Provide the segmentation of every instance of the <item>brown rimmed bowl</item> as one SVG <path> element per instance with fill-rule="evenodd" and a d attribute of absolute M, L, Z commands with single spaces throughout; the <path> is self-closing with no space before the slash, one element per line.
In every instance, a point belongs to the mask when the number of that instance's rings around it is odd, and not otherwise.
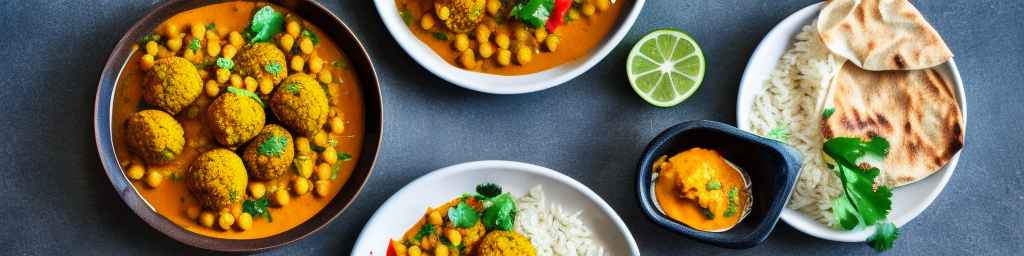
<path fill-rule="evenodd" d="M 113 101 L 118 79 L 132 53 L 132 45 L 169 18 L 179 13 L 204 6 L 233 0 L 194 1 L 174 0 L 159 4 L 133 25 L 118 42 L 103 68 L 97 90 L 94 111 L 94 134 L 99 155 L 106 174 L 122 200 L 149 225 L 177 241 L 196 247 L 210 250 L 230 252 L 246 252 L 267 250 L 292 243 L 321 229 L 338 216 L 355 200 L 371 173 L 381 141 L 383 122 L 382 103 L 379 81 L 368 54 L 353 32 L 335 15 L 322 5 L 312 0 L 274 0 L 262 1 L 279 5 L 300 16 L 323 30 L 348 57 L 359 78 L 364 101 L 365 131 L 362 153 L 350 178 L 335 197 L 319 212 L 301 224 L 280 234 L 258 239 L 238 240 L 207 237 L 184 229 L 159 214 L 148 205 L 126 176 L 115 154 L 111 126 Z"/>

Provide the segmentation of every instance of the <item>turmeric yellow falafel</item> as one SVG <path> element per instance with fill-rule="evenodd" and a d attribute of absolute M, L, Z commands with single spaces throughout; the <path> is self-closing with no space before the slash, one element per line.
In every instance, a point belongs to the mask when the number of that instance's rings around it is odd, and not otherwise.
<path fill-rule="evenodd" d="M 243 199 L 248 180 L 247 174 L 241 158 L 229 149 L 217 148 L 205 152 L 195 159 L 190 166 L 186 182 L 187 189 L 201 204 L 209 209 L 218 210 L 239 202 Z"/>
<path fill-rule="evenodd" d="M 199 95 L 202 89 L 202 80 L 198 71 L 192 63 L 185 59 L 180 57 L 170 57 L 157 60 L 150 71 L 147 74 L 143 87 L 143 98 L 146 103 L 156 106 L 173 115 L 175 115 L 187 106 L 191 104 Z"/>
<path fill-rule="evenodd" d="M 285 54 L 276 46 L 271 43 L 256 43 L 245 47 L 236 57 L 235 61 L 238 65 L 238 73 L 242 76 L 250 76 L 258 79 L 264 77 L 270 77 L 276 85 L 278 83 L 288 75 L 286 64 Z"/>
<path fill-rule="evenodd" d="M 261 102 L 258 97 L 254 93 L 233 87 L 228 87 L 227 93 L 223 93 L 214 100 L 207 108 L 207 126 L 212 132 L 217 141 L 224 146 L 232 147 L 240 145 L 248 141 L 257 135 L 261 130 L 265 124 L 266 118 Z"/>
<path fill-rule="evenodd" d="M 479 244 L 477 250 L 477 255 L 482 256 L 498 256 L 509 255 L 532 256 L 536 256 L 536 250 L 528 238 L 520 234 L 513 231 L 507 231 L 495 230 L 487 234 Z"/>
<path fill-rule="evenodd" d="M 437 0 L 433 3 L 439 19 L 443 20 L 446 26 L 452 31 L 461 33 L 468 32 L 476 28 L 484 16 L 484 8 L 487 0 Z"/>
<path fill-rule="evenodd" d="M 153 164 L 167 163 L 173 160 L 182 152 L 185 142 L 184 131 L 181 125 L 171 116 L 164 111 L 150 109 L 137 112 L 130 116 L 125 124 L 125 133 L 127 137 L 126 141 L 130 149 L 136 154 L 148 163 Z"/>
<path fill-rule="evenodd" d="M 286 78 L 275 90 L 270 101 L 270 108 L 275 115 L 283 124 L 302 136 L 307 136 L 311 137 L 319 132 L 328 119 L 329 108 L 327 96 L 317 81 L 311 76 L 304 74 L 295 74 Z"/>
<path fill-rule="evenodd" d="M 246 147 L 243 154 L 243 160 L 249 172 L 250 176 L 260 179 L 269 180 L 277 178 L 284 174 L 288 169 L 294 158 L 294 146 L 291 134 L 284 128 L 278 125 L 272 124 L 268 124 L 263 129 L 261 133 L 251 142 Z"/>

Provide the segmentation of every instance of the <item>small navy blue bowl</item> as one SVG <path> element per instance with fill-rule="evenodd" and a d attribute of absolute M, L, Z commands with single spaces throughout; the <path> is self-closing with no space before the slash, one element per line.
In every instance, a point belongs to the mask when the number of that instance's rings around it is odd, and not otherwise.
<path fill-rule="evenodd" d="M 796 150 L 782 143 L 746 132 L 732 126 L 714 121 L 697 120 L 680 123 L 666 130 L 653 139 L 642 154 L 638 167 L 637 190 L 641 208 L 648 218 L 667 229 L 702 242 L 722 247 L 740 249 L 753 247 L 763 242 L 775 226 L 795 184 L 801 162 L 801 156 Z M 696 230 L 682 223 L 672 219 L 659 210 L 653 195 L 653 174 L 652 165 L 658 157 L 666 155 L 670 156 L 695 147 L 715 150 L 725 158 L 745 171 L 751 180 L 752 204 L 749 214 L 731 229 L 721 232 L 709 232 Z"/>

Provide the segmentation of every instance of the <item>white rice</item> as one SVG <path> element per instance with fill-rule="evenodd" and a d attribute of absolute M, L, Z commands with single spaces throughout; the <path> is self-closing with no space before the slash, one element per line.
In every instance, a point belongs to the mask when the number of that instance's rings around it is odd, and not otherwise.
<path fill-rule="evenodd" d="M 518 211 L 514 225 L 514 230 L 530 238 L 531 242 L 536 249 L 537 255 L 543 256 L 552 255 L 581 255 L 592 256 L 605 255 L 604 249 L 592 238 L 590 229 L 579 219 L 580 211 L 571 214 L 567 212 L 559 205 L 553 204 L 548 207 L 542 187 L 538 185 L 530 189 L 528 193 L 516 200 Z"/>
<path fill-rule="evenodd" d="M 802 170 L 789 202 L 788 207 L 804 213 L 824 224 L 832 225 L 834 221 L 831 212 L 831 201 L 842 193 L 840 180 L 824 162 L 821 148 L 824 140 L 820 130 L 820 121 L 823 110 L 820 103 L 826 94 L 829 81 L 842 63 L 843 59 L 830 53 L 820 40 L 814 26 L 806 25 L 798 35 L 792 47 L 782 56 L 780 62 L 765 82 L 763 94 L 757 95 L 754 100 L 750 120 L 752 132 L 766 137 L 775 127 L 789 127 L 789 136 L 781 140 L 800 151 L 803 156 Z"/>

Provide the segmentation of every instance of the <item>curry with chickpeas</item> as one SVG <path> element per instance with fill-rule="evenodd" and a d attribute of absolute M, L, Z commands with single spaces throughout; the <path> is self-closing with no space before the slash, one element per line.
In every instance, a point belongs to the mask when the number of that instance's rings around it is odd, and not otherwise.
<path fill-rule="evenodd" d="M 396 0 L 400 15 L 416 36 L 431 48 L 442 58 L 452 64 L 468 70 L 503 75 L 515 75 L 539 72 L 575 60 L 588 54 L 605 39 L 621 13 L 624 0 Z"/>
<path fill-rule="evenodd" d="M 150 34 L 139 41 L 118 79 L 112 111 L 112 130 L 116 154 L 127 176 L 147 203 L 165 218 L 187 230 L 206 236 L 231 239 L 251 239 L 267 237 L 284 232 L 304 222 L 325 207 L 347 181 L 361 152 L 364 132 L 364 107 L 355 71 L 350 69 L 345 55 L 323 31 L 279 6 L 259 2 L 236 1 L 209 5 L 177 14 L 164 22 Z"/>

